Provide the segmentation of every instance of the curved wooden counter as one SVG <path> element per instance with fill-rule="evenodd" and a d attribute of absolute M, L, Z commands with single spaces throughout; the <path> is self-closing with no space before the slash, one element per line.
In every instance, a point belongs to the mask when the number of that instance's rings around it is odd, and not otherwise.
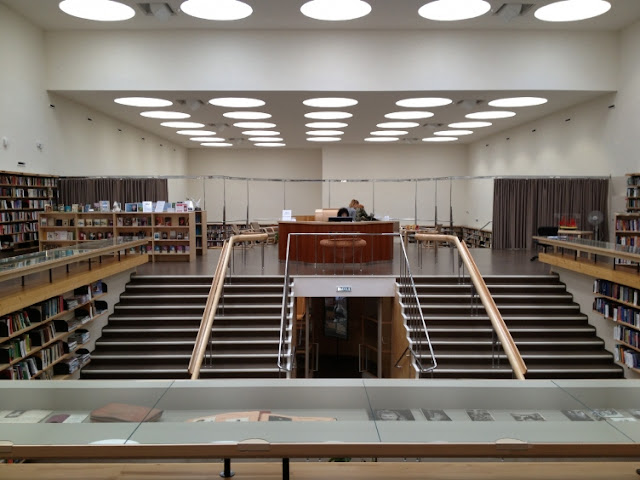
<path fill-rule="evenodd" d="M 363 248 L 362 257 L 362 262 L 393 260 L 393 236 L 387 235 L 362 236 L 358 237 L 357 233 L 369 234 L 382 233 L 392 233 L 398 229 L 397 222 L 389 221 L 354 222 L 324 222 L 306 221 L 290 222 L 284 221 L 279 223 L 279 260 L 286 260 L 287 241 L 290 233 L 320 233 L 325 235 L 292 236 L 289 257 L 290 261 L 301 261 L 311 263 L 330 263 L 341 262 L 342 255 L 337 255 L 338 259 L 334 259 L 334 252 L 330 249 L 323 251 L 320 245 L 321 240 L 331 238 L 331 233 L 354 233 L 353 237 L 363 238 L 368 244 Z M 358 254 L 358 262 L 361 256 Z"/>

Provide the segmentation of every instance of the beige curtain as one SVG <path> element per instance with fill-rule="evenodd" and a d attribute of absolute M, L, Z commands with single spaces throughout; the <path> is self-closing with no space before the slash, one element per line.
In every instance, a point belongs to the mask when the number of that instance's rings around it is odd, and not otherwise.
<path fill-rule="evenodd" d="M 532 236 L 537 235 L 537 229 L 542 226 L 558 226 L 559 215 L 570 214 L 578 217 L 577 229 L 595 231 L 595 226 L 588 222 L 590 212 L 597 211 L 602 212 L 603 220 L 598 226 L 598 240 L 608 239 L 607 224 L 609 179 L 603 178 L 524 178 L 513 179 L 506 178 L 494 180 L 493 221 L 493 241 L 492 245 L 494 249 L 533 248 Z"/>
<path fill-rule="evenodd" d="M 149 201 L 168 200 L 168 183 L 166 179 L 141 178 L 95 178 L 73 177 L 64 177 L 59 179 L 59 201 L 65 205 L 80 204 L 93 204 L 102 200 L 108 200 L 111 206 L 115 200 L 122 204 Z"/>

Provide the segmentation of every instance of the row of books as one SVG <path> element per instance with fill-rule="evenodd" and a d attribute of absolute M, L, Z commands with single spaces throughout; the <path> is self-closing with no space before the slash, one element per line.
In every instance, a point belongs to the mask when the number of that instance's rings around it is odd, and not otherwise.
<path fill-rule="evenodd" d="M 29 335 L 24 335 L 26 336 L 16 339 L 15 339 L 10 342 L 0 345 L 0 363 L 9 363 L 15 360 L 26 356 L 31 349 L 31 341 Z"/>
<path fill-rule="evenodd" d="M 31 342 L 33 346 L 41 346 L 52 340 L 57 335 L 56 329 L 54 323 L 48 323 L 41 328 L 34 330 L 29 333 L 29 337 L 31 338 Z"/>
<path fill-rule="evenodd" d="M 118 216 L 116 222 L 118 227 L 127 226 L 151 226 L 153 225 L 151 217 L 132 217 L 128 216 L 124 217 Z"/>
<path fill-rule="evenodd" d="M 190 249 L 189 245 L 154 245 L 154 253 L 159 254 L 190 254 Z M 148 244 L 147 249 L 148 254 L 150 246 Z"/>
<path fill-rule="evenodd" d="M 616 244 L 618 245 L 634 247 L 636 246 L 640 246 L 640 236 L 631 236 L 625 235 L 621 236 L 619 235 L 617 236 L 616 237 Z"/>
<path fill-rule="evenodd" d="M 626 323 L 640 328 L 640 310 L 637 310 L 617 304 L 603 298 L 596 298 L 594 302 L 593 308 L 607 318 L 617 322 Z"/>
<path fill-rule="evenodd" d="M 37 186 L 57 187 L 57 178 L 44 177 L 23 175 L 8 175 L 0 175 L 0 185 L 5 185 Z"/>
<path fill-rule="evenodd" d="M 53 297 L 33 307 L 39 309 L 41 313 L 41 318 L 46 319 L 56 315 L 64 310 L 64 300 L 61 295 L 56 297 Z"/>
<path fill-rule="evenodd" d="M 35 358 L 27 358 L 22 361 L 5 370 L 0 371 L 0 379 L 5 380 L 30 380 L 36 375 L 39 370 L 37 366 Z"/>
<path fill-rule="evenodd" d="M 34 241 L 38 241 L 38 231 L 30 233 L 26 232 L 22 233 L 16 233 L 12 234 L 13 239 L 13 243 L 18 243 Z"/>
<path fill-rule="evenodd" d="M 66 241 L 75 239 L 75 233 L 72 231 L 46 231 L 46 241 Z"/>
<path fill-rule="evenodd" d="M 625 347 L 622 345 L 618 345 L 616 349 L 614 349 L 614 359 L 618 362 L 623 363 L 627 366 L 631 368 L 636 368 L 640 367 L 640 353 Z"/>
<path fill-rule="evenodd" d="M 37 353 L 35 357 L 37 366 L 41 369 L 45 369 L 52 363 L 53 363 L 65 354 L 65 347 L 63 342 L 56 342 L 56 343 L 44 349 Z"/>
<path fill-rule="evenodd" d="M 640 231 L 640 219 L 630 219 L 616 218 L 616 230 L 629 231 Z"/>
<path fill-rule="evenodd" d="M 0 225 L 0 233 L 4 234 L 8 234 L 28 232 L 37 232 L 37 226 L 33 223 L 20 223 L 6 224 Z"/>
<path fill-rule="evenodd" d="M 640 197 L 640 187 L 628 187 L 627 190 L 627 196 L 630 197 Z"/>
<path fill-rule="evenodd" d="M 627 198 L 627 208 L 628 210 L 633 209 L 640 209 L 640 199 Z"/>
<path fill-rule="evenodd" d="M 163 231 L 165 232 L 154 232 L 154 240 L 189 240 L 189 234 L 174 230 L 170 230 L 169 232 Z"/>
<path fill-rule="evenodd" d="M 0 320 L 0 337 L 7 337 L 27 327 L 31 326 L 31 321 L 27 309 L 22 311 L 16 312 L 3 316 Z"/>
<path fill-rule="evenodd" d="M 51 190 L 34 188 L 27 189 L 21 188 L 0 188 L 0 196 L 13 197 L 38 197 L 49 198 L 53 195 Z"/>
<path fill-rule="evenodd" d="M 640 290 L 622 285 L 606 280 L 598 279 L 594 281 L 594 287 L 593 292 L 597 293 L 629 303 L 640 306 Z"/>
<path fill-rule="evenodd" d="M 15 212 L 8 211 L 10 212 L 0 212 L 0 222 L 25 221 L 36 221 L 37 219 L 38 212 L 34 211 L 19 211 Z"/>
<path fill-rule="evenodd" d="M 636 348 L 640 347 L 639 343 L 640 335 L 640 331 L 630 329 L 620 325 L 614 327 L 613 337 L 615 340 L 622 341 Z"/>
<path fill-rule="evenodd" d="M 109 239 L 113 238 L 113 232 L 110 231 L 106 232 L 88 232 L 80 231 L 78 234 L 78 240 L 82 241 L 89 240 L 98 240 Z"/>
<path fill-rule="evenodd" d="M 38 200 L 33 199 L 31 200 L 6 200 L 2 199 L 4 200 L 0 200 L 0 208 L 5 209 L 44 209 L 46 201 L 42 199 Z"/>

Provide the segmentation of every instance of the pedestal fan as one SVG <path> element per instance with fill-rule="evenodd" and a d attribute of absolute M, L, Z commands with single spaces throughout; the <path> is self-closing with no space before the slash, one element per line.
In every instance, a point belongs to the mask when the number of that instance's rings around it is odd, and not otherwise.
<path fill-rule="evenodd" d="M 587 217 L 588 223 L 594 227 L 594 240 L 599 241 L 599 226 L 603 221 L 604 217 L 602 212 L 594 210 L 589 213 Z"/>

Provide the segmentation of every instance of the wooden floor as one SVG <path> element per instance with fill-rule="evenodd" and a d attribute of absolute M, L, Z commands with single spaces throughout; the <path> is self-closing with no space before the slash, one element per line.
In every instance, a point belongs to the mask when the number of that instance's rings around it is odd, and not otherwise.
<path fill-rule="evenodd" d="M 295 480 L 320 480 L 335 479 L 380 480 L 554 480 L 637 480 L 639 476 L 636 471 L 640 463 L 624 462 L 462 462 L 409 462 L 347 463 L 291 462 L 290 467 L 290 479 Z M 0 465 L 0 478 L 5 480 L 211 480 L 218 477 L 223 468 L 221 463 L 125 463 L 91 464 L 40 464 Z M 232 463 L 232 469 L 235 473 L 234 480 L 276 480 L 282 478 L 281 463 L 260 463 Z"/>

